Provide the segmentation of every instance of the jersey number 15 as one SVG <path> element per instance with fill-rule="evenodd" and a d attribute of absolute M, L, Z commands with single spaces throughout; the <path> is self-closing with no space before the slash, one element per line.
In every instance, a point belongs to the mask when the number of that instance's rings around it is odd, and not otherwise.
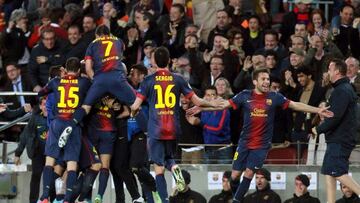
<path fill-rule="evenodd" d="M 58 90 L 60 93 L 60 100 L 57 105 L 58 108 L 75 108 L 78 106 L 79 102 L 79 97 L 77 94 L 79 91 L 79 87 L 70 87 L 67 92 L 65 88 L 66 87 L 60 86 L 59 85 Z M 65 98 L 66 96 L 67 94 L 67 99 Z"/>

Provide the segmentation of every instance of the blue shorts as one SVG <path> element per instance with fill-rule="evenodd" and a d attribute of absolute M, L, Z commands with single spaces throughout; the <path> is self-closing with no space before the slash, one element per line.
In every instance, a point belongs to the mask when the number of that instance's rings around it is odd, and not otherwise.
<path fill-rule="evenodd" d="M 59 119 L 56 119 L 51 122 L 49 130 L 48 136 L 45 147 L 45 155 L 57 159 L 61 159 L 66 162 L 69 161 L 74 161 L 78 162 L 80 154 L 81 144 L 81 130 L 80 126 L 75 126 L 72 130 L 72 131 L 64 148 L 60 148 L 58 145 L 58 141 L 61 134 L 66 127 L 70 126 L 70 121 L 67 121 Z"/>
<path fill-rule="evenodd" d="M 113 150 L 113 146 L 115 141 L 115 132 L 112 132 L 100 131 L 93 128 L 89 128 L 88 133 L 88 137 L 90 141 L 95 147 L 99 153 L 100 154 L 112 154 Z"/>
<path fill-rule="evenodd" d="M 239 144 L 234 155 L 233 160 L 233 170 L 242 171 L 243 171 L 247 168 L 252 170 L 255 171 L 263 166 L 265 160 L 267 156 L 269 149 L 249 149 L 245 146 Z"/>
<path fill-rule="evenodd" d="M 329 175 L 334 177 L 338 177 L 348 173 L 349 167 L 349 158 L 351 153 L 353 149 L 353 147 L 346 147 L 340 144 L 336 143 L 327 143 L 327 146 L 321 170 L 321 173 L 325 175 Z"/>
<path fill-rule="evenodd" d="M 82 136 L 81 139 L 81 144 L 82 142 L 81 148 L 79 164 L 79 169 L 82 170 L 89 168 L 92 165 L 97 163 L 101 163 L 101 162 L 99 158 L 98 153 L 96 149 L 89 140 L 87 136 Z"/>
<path fill-rule="evenodd" d="M 87 93 L 86 97 L 82 105 L 87 105 L 91 106 L 100 100 L 106 93 L 110 93 L 122 103 L 129 105 L 133 104 L 136 98 L 136 92 L 129 84 L 126 79 L 120 71 L 112 71 L 108 72 L 99 74 L 94 77 L 93 82 L 90 88 Z"/>
<path fill-rule="evenodd" d="M 174 164 L 175 166 L 175 162 L 173 159 L 174 155 L 176 151 L 176 140 L 160 140 L 152 138 L 148 138 L 149 148 L 149 153 L 150 159 L 151 161 L 159 166 L 165 166 L 169 171 Z"/>

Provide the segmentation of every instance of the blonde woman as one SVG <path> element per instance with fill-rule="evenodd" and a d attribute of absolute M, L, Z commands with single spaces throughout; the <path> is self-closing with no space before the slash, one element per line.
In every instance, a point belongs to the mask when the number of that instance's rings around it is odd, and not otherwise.
<path fill-rule="evenodd" d="M 232 90 L 229 82 L 226 78 L 222 77 L 221 77 L 216 80 L 214 85 L 216 88 L 218 96 L 222 97 L 223 99 L 227 99 L 231 98 L 234 94 Z"/>

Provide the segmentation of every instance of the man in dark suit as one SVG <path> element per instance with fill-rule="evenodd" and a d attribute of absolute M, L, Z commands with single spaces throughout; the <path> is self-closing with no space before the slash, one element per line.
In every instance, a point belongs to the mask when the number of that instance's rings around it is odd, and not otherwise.
<path fill-rule="evenodd" d="M 23 75 L 22 76 L 21 71 L 20 67 L 15 63 L 11 62 L 6 65 L 6 68 L 7 80 L 3 90 L 3 91 L 26 92 L 32 92 L 33 88 L 32 84 L 28 77 L 25 76 L 27 75 Z M 10 110 L 11 109 L 16 109 L 20 107 L 22 107 L 27 103 L 34 104 L 35 102 L 35 97 L 33 96 L 5 96 L 4 98 L 4 102 L 6 103 L 10 103 L 13 105 L 9 105 Z"/>
<path fill-rule="evenodd" d="M 346 75 L 349 79 L 351 84 L 355 87 L 355 91 L 358 96 L 360 96 L 360 81 L 359 64 L 359 60 L 355 58 L 350 56 L 345 61 L 345 62 L 347 66 L 347 71 Z"/>

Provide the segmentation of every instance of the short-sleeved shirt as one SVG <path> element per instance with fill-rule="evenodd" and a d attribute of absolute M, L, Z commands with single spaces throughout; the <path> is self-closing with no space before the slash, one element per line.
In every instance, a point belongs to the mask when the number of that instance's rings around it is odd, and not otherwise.
<path fill-rule="evenodd" d="M 190 98 L 194 95 L 194 93 L 189 84 L 179 75 L 171 73 L 167 69 L 159 70 L 153 74 L 146 77 L 144 81 L 141 83 L 140 90 L 136 96 L 143 100 L 147 100 L 149 104 L 149 110 L 148 133 L 149 137 L 162 140 L 173 140 L 181 133 L 179 117 L 179 104 L 180 94 L 182 93 L 185 97 Z"/>
<path fill-rule="evenodd" d="M 243 127 L 242 131 L 240 135 L 239 143 L 244 144 L 250 149 L 257 149 L 266 148 L 270 147 L 273 134 L 274 120 L 275 113 L 276 107 L 280 106 L 284 109 L 288 108 L 290 101 L 280 93 L 270 92 L 262 94 L 258 94 L 251 90 L 244 90 L 236 95 L 231 99 L 229 101 L 233 108 L 236 109 L 242 107 L 244 116 Z"/>
<path fill-rule="evenodd" d="M 59 118 L 64 120 L 68 120 L 72 119 L 73 113 L 75 112 L 76 108 L 80 107 L 91 84 L 89 80 L 85 78 L 72 75 L 67 75 L 61 78 L 57 77 L 51 80 L 37 95 L 42 96 L 52 92 L 54 93 L 54 97 L 55 105 L 53 108 L 54 114 L 56 118 Z"/>
<path fill-rule="evenodd" d="M 124 45 L 121 40 L 115 37 L 111 36 L 104 37 L 100 37 L 94 40 L 87 48 L 85 56 L 85 60 L 89 59 L 93 61 L 93 67 L 95 76 L 96 75 L 102 72 L 109 72 L 115 70 L 119 71 L 124 72 L 121 61 L 124 47 Z"/>

